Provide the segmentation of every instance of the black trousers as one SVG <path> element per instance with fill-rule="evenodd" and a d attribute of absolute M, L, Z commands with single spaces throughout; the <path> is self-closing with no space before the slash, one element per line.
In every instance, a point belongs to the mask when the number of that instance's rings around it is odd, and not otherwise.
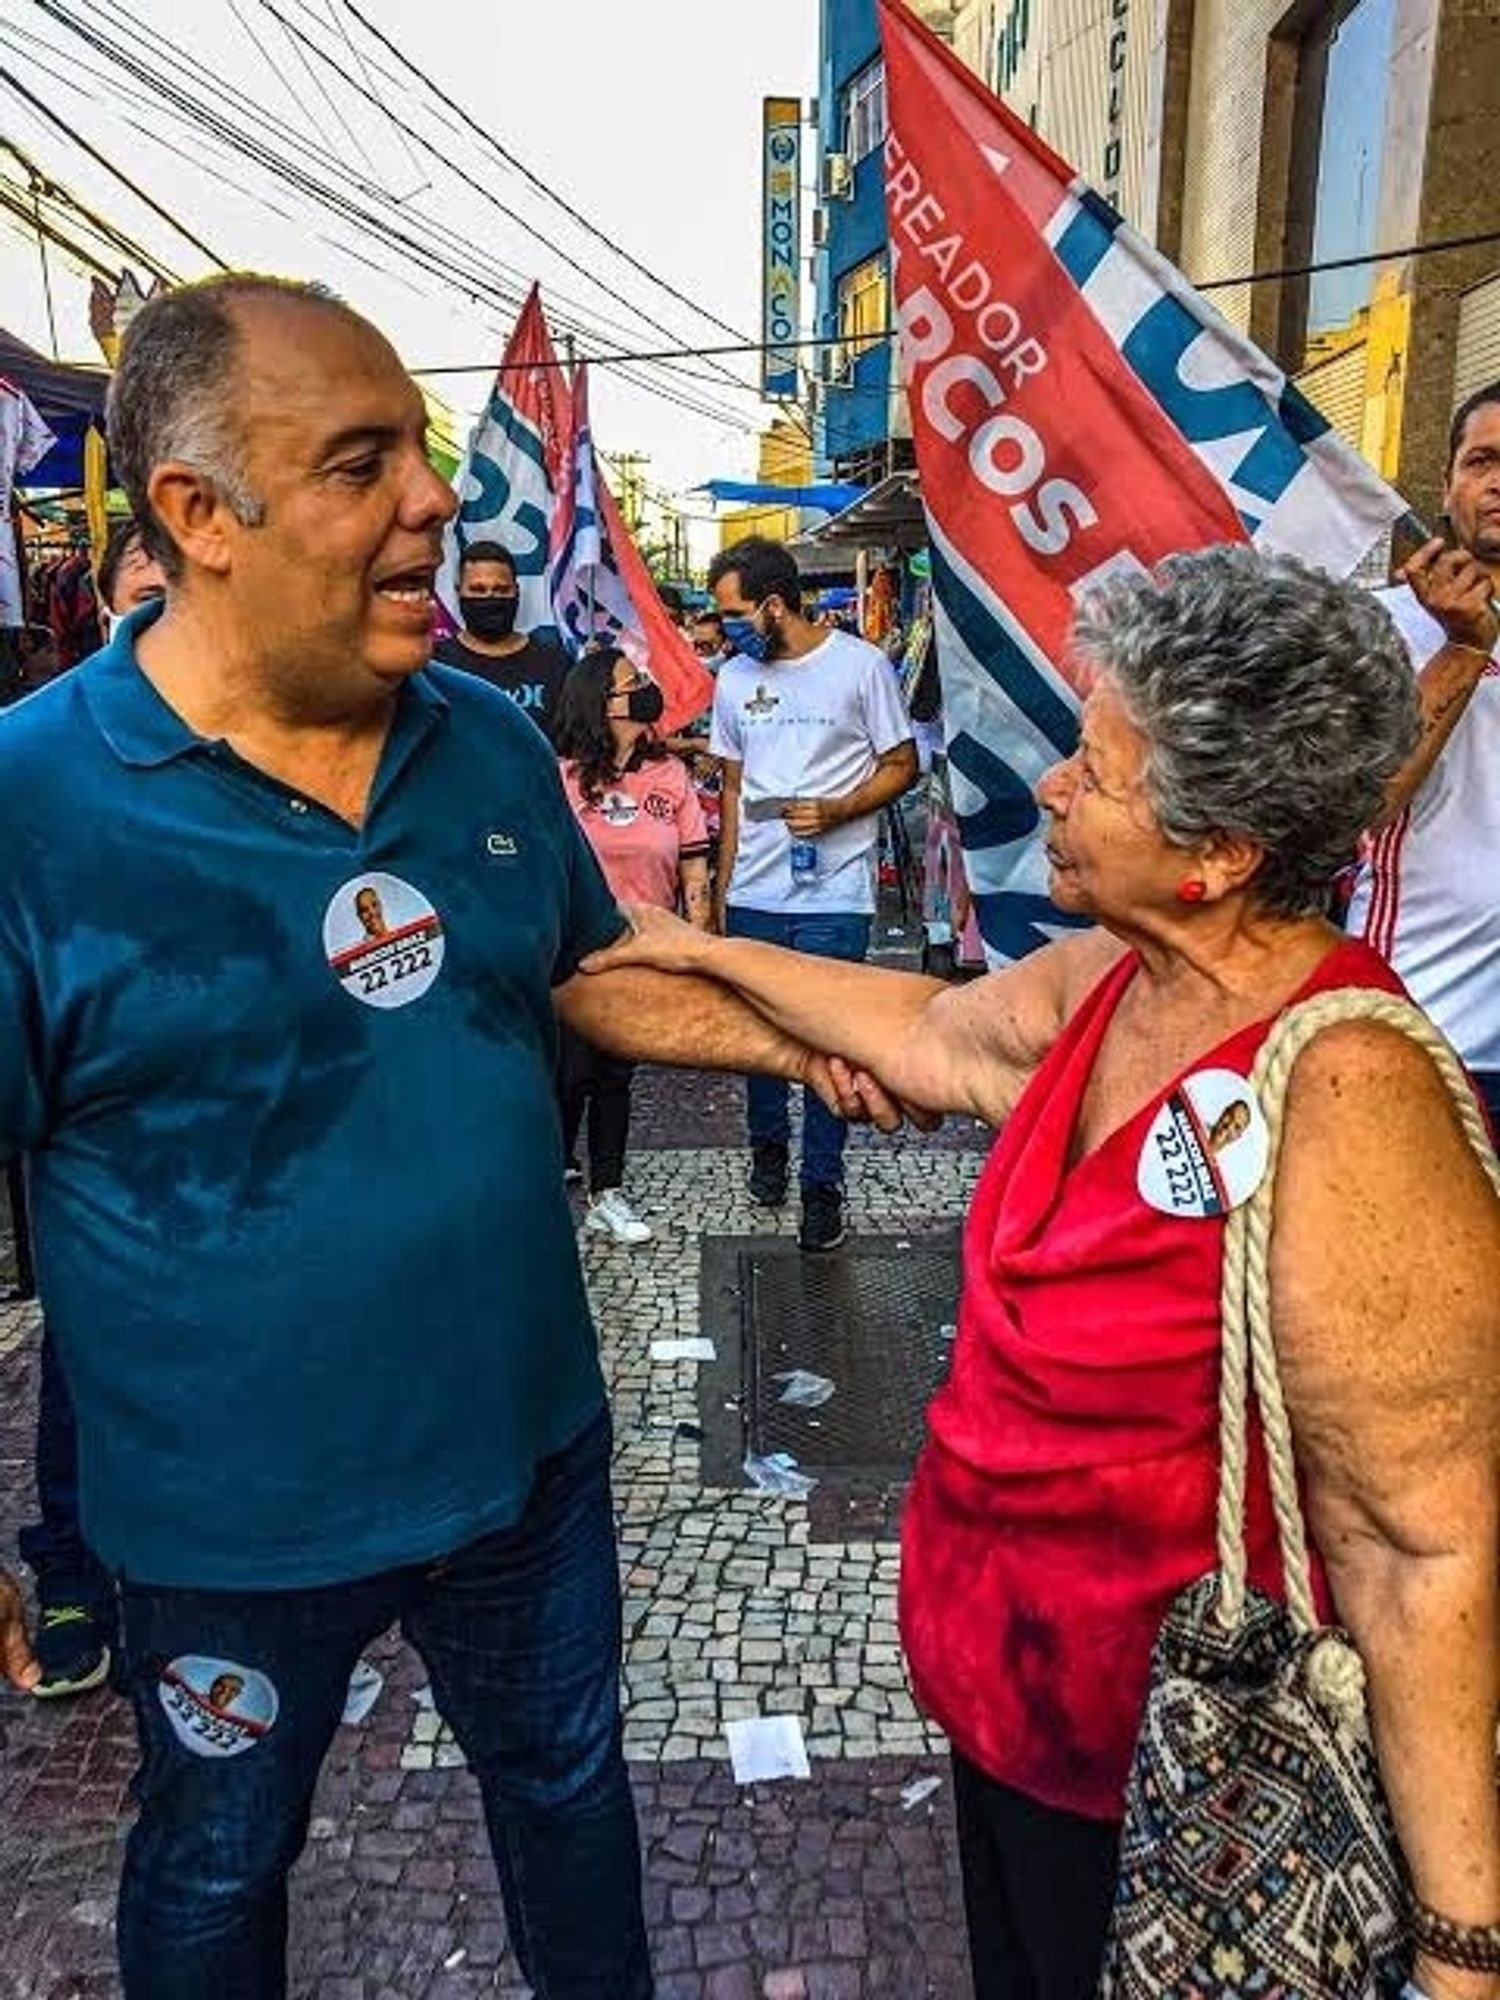
<path fill-rule="evenodd" d="M 1500 1070 L 1471 1071 L 1472 1078 L 1483 1100 L 1494 1133 L 1500 1138 Z"/>
<path fill-rule="evenodd" d="M 1120 1825 L 1092 1820 L 1043 1805 L 991 1779 L 954 1752 L 953 1768 L 961 1866 L 976 2000 L 1094 2000 L 1116 1882 Z"/>
<path fill-rule="evenodd" d="M 590 1194 L 597 1195 L 622 1186 L 630 1118 L 630 1088 L 636 1065 L 600 1050 L 566 1027 L 560 1026 L 558 1088 L 565 1156 L 572 1158 L 587 1115 L 588 1163 L 587 1184 Z"/>

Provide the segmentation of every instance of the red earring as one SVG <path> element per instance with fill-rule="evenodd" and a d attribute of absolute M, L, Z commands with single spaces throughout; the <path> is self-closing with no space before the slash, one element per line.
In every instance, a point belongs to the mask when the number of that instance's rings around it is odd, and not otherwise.
<path fill-rule="evenodd" d="M 1203 902 L 1207 895 L 1207 886 L 1201 879 L 1189 878 L 1180 883 L 1176 893 L 1179 901 L 1190 904 Z"/>

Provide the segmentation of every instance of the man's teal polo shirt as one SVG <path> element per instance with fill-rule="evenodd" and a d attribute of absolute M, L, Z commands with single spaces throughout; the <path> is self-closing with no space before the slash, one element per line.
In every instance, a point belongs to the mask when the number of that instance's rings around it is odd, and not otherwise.
<path fill-rule="evenodd" d="M 40 1292 L 79 1415 L 83 1529 L 105 1563 L 145 1582 L 214 1588 L 310 1587 L 437 1556 L 518 1517 L 538 1459 L 568 1442 L 602 1407 L 602 1381 L 562 1178 L 550 989 L 620 929 L 619 913 L 563 796 L 547 743 L 506 697 L 465 673 L 430 666 L 404 687 L 361 831 L 190 731 L 137 668 L 135 617 L 102 654 L 0 718 L 0 1152 L 28 1154 Z"/>

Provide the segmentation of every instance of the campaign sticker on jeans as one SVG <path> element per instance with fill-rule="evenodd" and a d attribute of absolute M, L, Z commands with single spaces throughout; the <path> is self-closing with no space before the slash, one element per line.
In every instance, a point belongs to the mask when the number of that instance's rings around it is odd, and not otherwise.
<path fill-rule="evenodd" d="M 1152 1124 L 1139 1159 L 1137 1181 L 1139 1193 L 1149 1205 L 1169 1215 L 1203 1218 L 1221 1217 L 1251 1198 L 1265 1176 L 1269 1154 L 1269 1135 L 1264 1114 L 1247 1079 L 1228 1069 L 1208 1069 L 1187 1078 L 1169 1097 Z"/>
<path fill-rule="evenodd" d="M 377 872 L 354 877 L 336 891 L 328 906 L 323 925 L 324 946 L 331 969 L 349 994 L 372 1007 L 391 1009 L 405 1006 L 425 994 L 438 976 L 443 960 L 445 940 L 441 918 L 426 897 L 406 882 L 390 874 Z"/>
<path fill-rule="evenodd" d="M 260 1671 L 218 1658 L 190 1655 L 177 1658 L 162 1670 L 158 1691 L 162 1706 L 179 1741 L 193 1754 L 207 1758 L 229 1758 L 252 1749 L 273 1728 L 280 1708 L 274 1684 Z"/>

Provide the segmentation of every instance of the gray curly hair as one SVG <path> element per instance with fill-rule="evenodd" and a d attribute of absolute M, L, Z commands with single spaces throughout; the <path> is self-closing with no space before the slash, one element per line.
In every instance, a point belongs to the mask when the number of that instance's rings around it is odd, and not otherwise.
<path fill-rule="evenodd" d="M 1143 783 L 1165 838 L 1186 847 L 1215 832 L 1251 839 L 1266 851 L 1252 890 L 1263 909 L 1290 917 L 1324 910 L 1333 879 L 1354 855 L 1361 834 L 1377 817 L 1389 782 L 1417 745 L 1420 711 L 1412 663 L 1395 625 L 1373 594 L 1288 557 L 1227 545 L 1166 559 L 1153 574 L 1110 579 L 1084 598 L 1073 625 L 1075 652 L 1114 685 L 1148 745 Z"/>

